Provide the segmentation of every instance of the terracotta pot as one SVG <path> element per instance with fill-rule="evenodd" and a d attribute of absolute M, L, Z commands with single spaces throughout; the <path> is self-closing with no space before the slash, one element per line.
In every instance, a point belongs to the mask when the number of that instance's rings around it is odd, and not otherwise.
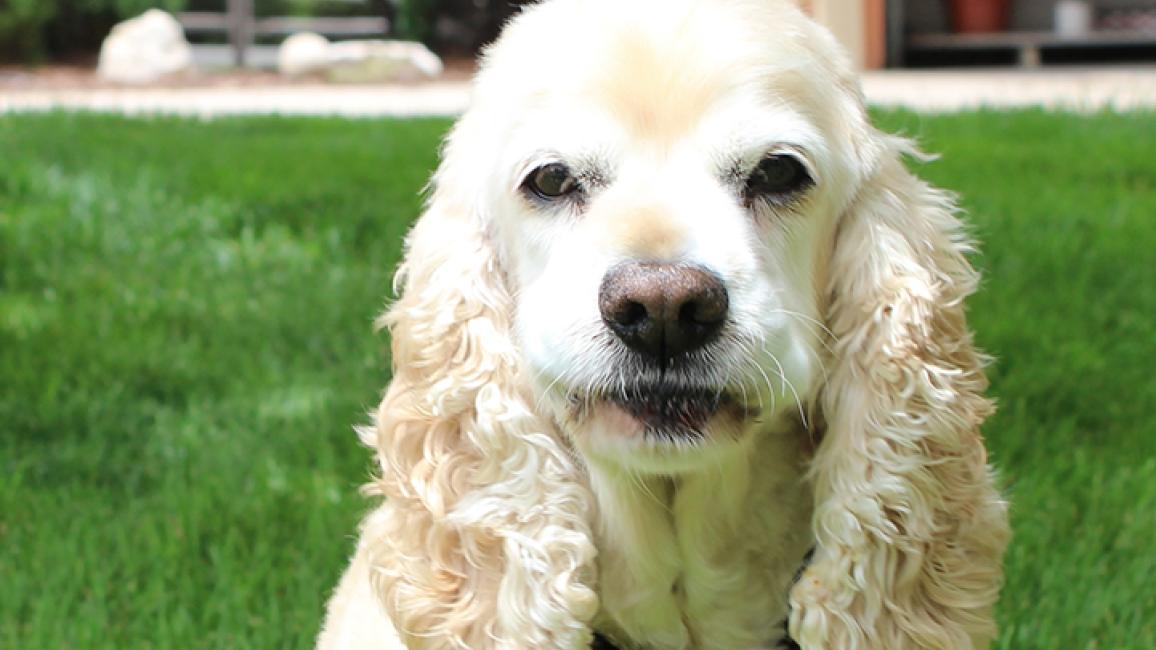
<path fill-rule="evenodd" d="M 1009 25 L 1011 0 L 950 0 L 953 25 L 956 32 L 967 33 L 1005 31 Z"/>

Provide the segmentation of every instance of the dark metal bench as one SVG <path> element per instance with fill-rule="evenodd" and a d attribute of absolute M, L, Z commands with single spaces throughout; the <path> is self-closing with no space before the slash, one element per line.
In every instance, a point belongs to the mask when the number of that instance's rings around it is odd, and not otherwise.
<path fill-rule="evenodd" d="M 388 32 L 389 24 L 386 18 L 381 16 L 327 17 L 255 17 L 253 0 L 226 0 L 226 12 L 183 12 L 176 15 L 186 33 L 225 34 L 232 49 L 234 65 L 241 67 L 246 65 L 248 51 L 253 47 L 257 38 L 265 36 L 284 36 L 303 31 L 315 32 L 328 37 L 380 37 Z M 344 0 L 356 4 L 361 4 L 365 0 Z"/>

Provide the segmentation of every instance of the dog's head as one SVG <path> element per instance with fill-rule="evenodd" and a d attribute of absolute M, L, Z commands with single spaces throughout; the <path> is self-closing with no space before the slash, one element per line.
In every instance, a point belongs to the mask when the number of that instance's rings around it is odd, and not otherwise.
<path fill-rule="evenodd" d="M 828 36 L 784 2 L 687 2 L 547 2 L 516 20 L 485 58 L 474 105 L 452 136 L 437 191 L 465 194 L 493 245 L 514 303 L 514 336 L 538 396 L 586 452 L 631 465 L 665 471 L 702 462 L 707 449 L 740 441 L 762 422 L 808 409 L 821 375 L 823 348 L 822 310 L 834 223 L 874 164 L 858 97 L 841 56 Z"/>
<path fill-rule="evenodd" d="M 814 491 L 816 555 L 792 594 L 792 636 L 808 647 L 971 647 L 989 636 L 1006 528 L 1003 505 L 992 488 L 978 426 L 988 412 L 982 363 L 966 327 L 963 300 L 977 284 L 951 198 L 908 173 L 901 159 L 914 148 L 871 127 L 849 64 L 829 34 L 785 0 L 550 0 L 524 11 L 486 54 L 472 105 L 449 136 L 429 207 L 408 238 L 400 298 L 382 320 L 392 331 L 395 378 L 378 414 L 377 441 L 383 466 L 380 485 L 402 517 L 388 535 L 396 566 L 381 576 L 383 600 L 406 626 L 457 639 L 489 639 L 505 630 L 523 646 L 564 646 L 553 637 L 526 637 L 539 623 L 522 615 L 547 608 L 559 620 L 588 620 L 596 606 L 586 582 L 592 554 L 582 468 L 569 449 L 638 471 L 680 472 L 710 463 L 712 452 L 741 444 L 777 418 L 812 410 L 827 426 L 808 473 Z M 504 607 L 481 616 L 479 591 L 500 593 Z M 539 567 L 543 575 L 506 581 L 514 565 Z M 518 534 L 475 538 L 462 531 L 512 529 Z M 531 579 L 549 593 L 516 588 Z"/>

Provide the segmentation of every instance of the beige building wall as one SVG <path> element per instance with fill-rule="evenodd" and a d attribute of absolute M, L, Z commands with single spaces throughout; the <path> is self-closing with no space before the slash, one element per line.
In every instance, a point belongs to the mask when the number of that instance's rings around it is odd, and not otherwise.
<path fill-rule="evenodd" d="M 833 32 L 836 37 L 848 50 L 856 67 L 862 69 L 866 62 L 866 44 L 864 3 L 857 0 L 811 0 L 813 16 Z"/>
<path fill-rule="evenodd" d="M 885 30 L 884 0 L 795 0 L 807 11 L 830 30 L 849 52 L 854 63 L 859 69 L 883 67 L 885 54 L 884 30 Z"/>

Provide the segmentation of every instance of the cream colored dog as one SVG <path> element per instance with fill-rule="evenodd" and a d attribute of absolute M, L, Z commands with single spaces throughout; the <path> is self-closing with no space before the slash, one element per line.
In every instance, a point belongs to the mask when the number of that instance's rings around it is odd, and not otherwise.
<path fill-rule="evenodd" d="M 381 321 L 393 332 L 394 379 L 364 440 L 376 450 L 381 474 L 371 489 L 386 499 L 364 522 L 356 554 L 330 604 L 320 648 L 585 648 L 607 640 L 620 648 L 778 648 L 788 635 L 804 649 L 982 648 L 991 640 L 1007 528 L 1005 505 L 994 488 L 978 427 L 990 410 L 980 355 L 966 327 L 963 300 L 977 285 L 951 197 L 911 176 L 901 160 L 913 147 L 870 126 L 852 71 L 832 37 L 784 0 L 551 0 L 525 10 L 485 55 L 471 107 L 450 134 L 430 204 L 408 239 L 399 299 Z"/>

